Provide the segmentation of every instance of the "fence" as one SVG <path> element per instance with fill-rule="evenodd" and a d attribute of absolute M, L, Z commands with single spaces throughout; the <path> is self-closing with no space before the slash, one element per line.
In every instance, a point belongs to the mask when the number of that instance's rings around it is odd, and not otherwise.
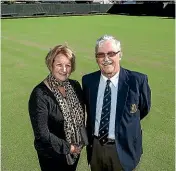
<path fill-rule="evenodd" d="M 104 13 L 117 14 L 138 15 L 149 15 L 162 16 L 175 17 L 175 4 L 169 4 L 169 2 L 166 6 L 161 2 L 157 2 L 159 3 L 129 4 L 71 4 L 49 3 L 45 3 L 23 4 L 1 4 L 1 14 L 2 18 L 28 17 L 47 16 L 69 15 L 77 15 L 96 14 L 106 14 Z"/>
<path fill-rule="evenodd" d="M 73 15 L 79 15 L 84 14 L 82 15 L 89 14 L 100 14 L 107 13 L 107 11 L 113 6 L 110 4 L 69 4 L 49 3 L 37 3 L 35 4 L 9 4 L 11 5 L 5 4 L 1 4 L 1 14 L 2 18 L 5 17 L 11 17 L 38 16 L 47 16 L 64 15 L 68 14 Z"/>

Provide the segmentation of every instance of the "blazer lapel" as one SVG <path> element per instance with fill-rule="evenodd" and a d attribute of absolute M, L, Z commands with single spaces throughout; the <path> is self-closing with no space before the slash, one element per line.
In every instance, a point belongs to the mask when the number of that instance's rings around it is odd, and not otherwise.
<path fill-rule="evenodd" d="M 123 70 L 122 66 L 120 69 L 119 78 L 118 88 L 117 99 L 116 115 L 116 128 L 119 124 L 120 126 L 120 123 L 122 116 L 123 111 L 126 104 L 127 97 L 129 89 L 128 82 L 127 84 L 128 78 L 127 74 L 125 70 L 124 68 Z"/>

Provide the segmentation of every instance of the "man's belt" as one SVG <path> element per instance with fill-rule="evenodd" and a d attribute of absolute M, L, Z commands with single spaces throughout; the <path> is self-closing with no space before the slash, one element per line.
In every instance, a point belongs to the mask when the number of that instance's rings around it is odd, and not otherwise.
<path fill-rule="evenodd" d="M 101 145 L 114 145 L 115 143 L 115 139 L 113 139 L 107 138 L 107 139 L 106 143 L 102 144 L 101 142 Z M 99 137 L 94 135 L 94 138 L 98 140 L 101 138 Z"/>

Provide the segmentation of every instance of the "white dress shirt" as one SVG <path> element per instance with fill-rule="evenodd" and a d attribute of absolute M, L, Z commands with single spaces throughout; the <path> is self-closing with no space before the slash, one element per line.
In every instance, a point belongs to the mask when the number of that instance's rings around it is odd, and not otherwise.
<path fill-rule="evenodd" d="M 115 122 L 116 114 L 117 98 L 118 88 L 119 72 L 113 76 L 110 80 L 111 81 L 110 85 L 111 91 L 111 107 L 110 118 L 109 131 L 108 138 L 115 139 Z M 96 111 L 95 128 L 94 136 L 98 136 L 99 129 L 101 117 L 102 107 L 103 103 L 104 93 L 106 85 L 106 82 L 108 78 L 101 74 L 100 81 L 99 85 L 97 98 Z"/>

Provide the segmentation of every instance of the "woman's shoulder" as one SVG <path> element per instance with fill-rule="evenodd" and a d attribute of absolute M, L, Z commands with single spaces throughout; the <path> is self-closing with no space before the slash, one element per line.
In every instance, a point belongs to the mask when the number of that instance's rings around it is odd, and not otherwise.
<path fill-rule="evenodd" d="M 41 82 L 35 86 L 34 87 L 32 92 L 39 92 L 44 91 L 46 87 L 45 86 L 44 82 L 43 81 Z"/>
<path fill-rule="evenodd" d="M 79 81 L 73 79 L 69 79 L 70 84 L 75 88 L 80 88 L 81 86 L 79 82 Z"/>
<path fill-rule="evenodd" d="M 42 97 L 46 95 L 49 95 L 50 93 L 48 88 L 43 81 L 41 82 L 33 88 L 31 95 L 32 97 L 32 95 L 35 96 L 41 96 Z"/>
<path fill-rule="evenodd" d="M 69 79 L 69 82 L 72 84 L 79 84 L 80 85 L 79 81 L 74 79 Z"/>
<path fill-rule="evenodd" d="M 75 91 L 78 96 L 81 96 L 82 92 L 82 89 L 80 84 L 77 80 L 69 79 L 69 81 L 71 85 Z"/>

